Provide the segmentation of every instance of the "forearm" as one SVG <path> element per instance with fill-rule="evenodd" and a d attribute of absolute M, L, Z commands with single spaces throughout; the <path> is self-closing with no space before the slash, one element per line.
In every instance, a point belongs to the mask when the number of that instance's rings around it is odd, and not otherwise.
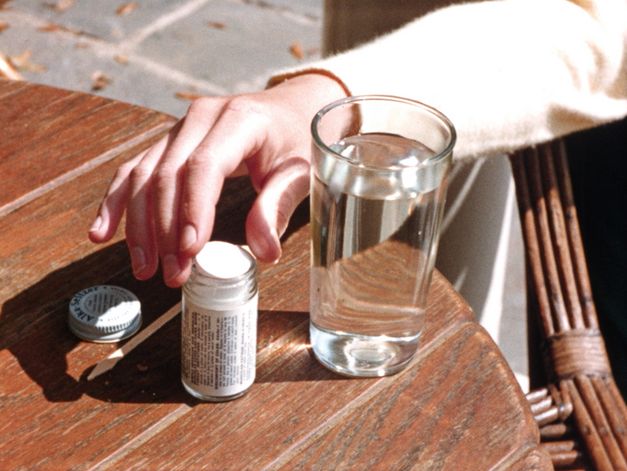
<path fill-rule="evenodd" d="M 458 132 L 457 159 L 505 152 L 619 118 L 627 114 L 627 66 L 625 62 L 625 1 L 588 2 L 587 11 L 573 2 L 554 0 L 506 0 L 498 2 L 475 3 L 446 8 L 414 21 L 397 31 L 361 48 L 273 77 L 276 83 L 288 76 L 321 69 L 337 77 L 352 94 L 382 93 L 410 97 L 440 108 L 455 124 Z"/>

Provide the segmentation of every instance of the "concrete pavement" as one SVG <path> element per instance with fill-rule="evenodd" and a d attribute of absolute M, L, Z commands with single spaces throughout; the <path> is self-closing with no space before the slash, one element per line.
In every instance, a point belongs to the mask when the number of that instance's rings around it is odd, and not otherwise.
<path fill-rule="evenodd" d="M 221 94 L 259 89 L 272 70 L 297 64 L 301 59 L 290 48 L 302 51 L 304 58 L 316 58 L 320 51 L 322 0 L 186 0 L 148 0 L 133 2 L 114 2 L 106 0 L 70 1 L 17 0 L 1 2 L 0 19 L 6 26 L 0 34 L 0 50 L 5 56 L 18 57 L 30 50 L 28 62 L 20 71 L 28 81 L 88 92 L 148 107 L 179 116 L 185 113 L 188 103 L 176 94 Z M 93 75 L 101 73 L 110 81 L 99 90 L 93 90 Z"/>

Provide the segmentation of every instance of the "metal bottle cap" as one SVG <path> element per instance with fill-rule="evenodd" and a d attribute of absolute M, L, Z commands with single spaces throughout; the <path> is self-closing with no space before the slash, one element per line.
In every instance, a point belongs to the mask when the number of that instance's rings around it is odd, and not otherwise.
<path fill-rule="evenodd" d="M 79 337 L 85 340 L 102 343 L 115 342 L 130 337 L 140 328 L 142 319 L 140 303 L 137 297 L 131 292 L 121 287 L 109 285 L 99 285 L 88 288 L 77 293 L 70 302 L 68 321 L 70 330 Z"/>

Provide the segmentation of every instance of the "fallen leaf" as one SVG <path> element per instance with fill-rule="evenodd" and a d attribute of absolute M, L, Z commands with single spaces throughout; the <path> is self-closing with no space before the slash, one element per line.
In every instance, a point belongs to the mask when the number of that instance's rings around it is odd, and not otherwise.
<path fill-rule="evenodd" d="M 0 33 L 4 31 L 10 27 L 9 23 L 8 23 L 4 21 L 0 21 Z"/>
<path fill-rule="evenodd" d="M 191 92 L 176 92 L 175 97 L 182 100 L 192 101 L 199 98 L 203 96 L 203 95 L 197 93 Z"/>
<path fill-rule="evenodd" d="M 64 31 L 67 29 L 66 28 L 58 24 L 54 23 L 48 23 L 48 24 L 38 27 L 37 30 L 41 32 L 51 32 Z"/>
<path fill-rule="evenodd" d="M 82 30 L 69 28 L 63 25 L 54 22 L 50 22 L 37 28 L 39 32 L 51 33 L 56 32 L 64 32 L 72 34 L 76 36 L 83 36 L 96 37 L 95 35 L 86 32 Z"/>
<path fill-rule="evenodd" d="M 65 11 L 72 7 L 74 5 L 75 1 L 76 0 L 58 0 L 56 4 L 56 10 L 59 11 Z"/>
<path fill-rule="evenodd" d="M 5 56 L 0 52 L 0 77 L 5 78 L 12 80 L 22 80 L 21 76 L 17 70 Z"/>
<path fill-rule="evenodd" d="M 225 29 L 226 25 L 225 24 L 221 22 L 209 21 L 207 24 L 208 27 L 216 29 L 221 30 Z"/>
<path fill-rule="evenodd" d="M 29 61 L 31 56 L 32 56 L 32 51 L 27 49 L 20 54 L 18 55 L 9 57 L 9 59 L 14 66 L 18 68 L 22 67 L 25 64 Z"/>
<path fill-rule="evenodd" d="M 91 75 L 92 82 L 91 91 L 99 91 L 103 89 L 111 83 L 111 78 L 106 75 L 100 71 L 96 71 Z"/>
<path fill-rule="evenodd" d="M 290 45 L 289 50 L 293 57 L 297 59 L 302 60 L 304 57 L 304 52 L 302 47 L 299 42 L 295 42 Z"/>
<path fill-rule="evenodd" d="M 116 10 L 116 14 L 120 16 L 124 16 L 129 14 L 138 8 L 139 4 L 136 2 L 130 2 L 120 5 Z"/>
<path fill-rule="evenodd" d="M 120 54 L 116 55 L 113 58 L 116 62 L 123 65 L 127 65 L 129 63 L 129 59 L 128 56 Z"/>
<path fill-rule="evenodd" d="M 40 64 L 29 62 L 28 62 L 21 67 L 20 66 L 20 70 L 35 73 L 42 73 L 47 71 L 48 70 L 46 66 Z"/>
<path fill-rule="evenodd" d="M 148 365 L 147 365 L 143 363 L 140 363 L 136 364 L 136 367 L 139 372 L 144 372 L 148 371 L 149 368 Z"/>
<path fill-rule="evenodd" d="M 63 12 L 67 10 L 73 6 L 75 2 L 75 0 L 59 0 L 55 3 L 45 3 L 46 6 L 51 9 L 57 12 Z"/>
<path fill-rule="evenodd" d="M 6 4 L 13 0 L 0 0 L 0 10 L 8 9 L 8 8 Z"/>
<path fill-rule="evenodd" d="M 31 62 L 32 50 L 26 50 L 18 55 L 9 57 L 9 61 L 17 70 L 38 73 L 46 72 L 47 68 L 45 66 Z"/>

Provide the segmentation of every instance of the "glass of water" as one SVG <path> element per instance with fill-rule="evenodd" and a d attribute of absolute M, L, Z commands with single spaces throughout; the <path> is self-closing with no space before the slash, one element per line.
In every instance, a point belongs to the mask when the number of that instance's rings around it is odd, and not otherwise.
<path fill-rule="evenodd" d="M 442 113 L 424 104 L 404 98 L 387 96 L 354 96 L 332 103 L 317 113 L 312 122 L 313 149 L 311 185 L 311 228 L 312 232 L 310 306 L 310 334 L 313 351 L 323 365 L 343 375 L 373 377 L 393 374 L 404 368 L 416 353 L 423 324 L 426 298 L 434 264 L 453 148 L 456 137 L 453 125 Z"/>

